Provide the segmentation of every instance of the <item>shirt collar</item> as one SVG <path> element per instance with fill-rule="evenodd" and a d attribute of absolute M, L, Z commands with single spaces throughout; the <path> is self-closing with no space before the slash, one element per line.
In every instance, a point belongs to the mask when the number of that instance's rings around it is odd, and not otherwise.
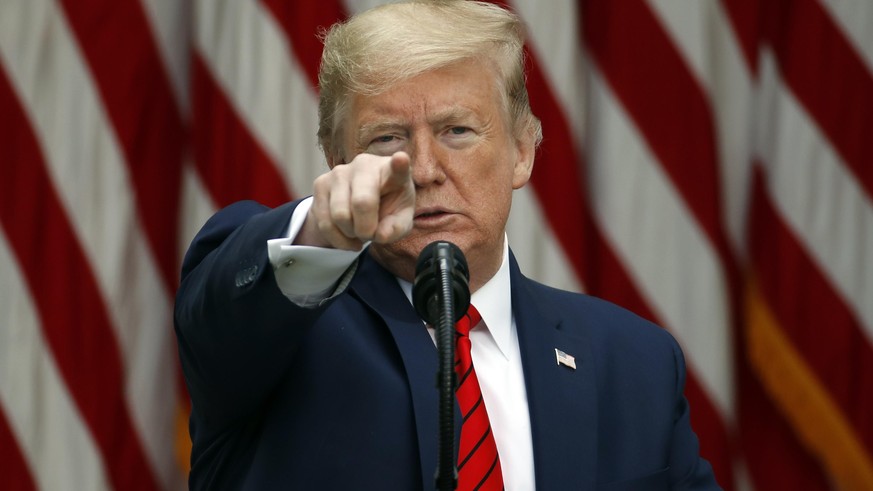
<path fill-rule="evenodd" d="M 508 241 L 504 236 L 504 246 L 502 263 L 495 275 L 471 296 L 471 302 L 480 313 L 484 322 L 484 326 L 491 334 L 504 357 L 508 357 L 509 349 L 512 338 L 511 334 L 512 322 L 511 289 L 508 254 Z M 412 304 L 412 283 L 399 278 L 396 278 L 408 299 Z"/>

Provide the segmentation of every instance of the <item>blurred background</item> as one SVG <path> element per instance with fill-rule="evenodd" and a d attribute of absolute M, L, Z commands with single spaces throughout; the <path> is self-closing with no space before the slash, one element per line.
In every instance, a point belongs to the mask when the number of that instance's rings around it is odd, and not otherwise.
<path fill-rule="evenodd" d="M 677 336 L 689 364 L 687 394 L 703 452 L 726 490 L 871 490 L 873 479 L 873 3 L 860 0 L 516 0 L 509 3 L 529 24 L 529 89 L 534 112 L 542 119 L 545 136 L 530 185 L 517 192 L 508 236 L 525 272 L 546 283 L 608 298 L 660 324 Z M 208 215 L 237 199 L 254 199 L 273 206 L 310 193 L 311 182 L 327 168 L 316 144 L 317 69 L 322 47 L 316 33 L 336 21 L 380 2 L 357 0 L 0 0 L 0 490 L 176 490 L 185 488 L 188 404 L 179 370 L 171 319 L 181 255 Z"/>

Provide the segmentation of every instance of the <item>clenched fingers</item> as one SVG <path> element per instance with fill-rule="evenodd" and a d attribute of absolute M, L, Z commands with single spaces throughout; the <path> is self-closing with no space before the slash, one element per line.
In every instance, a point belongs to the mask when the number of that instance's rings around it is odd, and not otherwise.
<path fill-rule="evenodd" d="M 364 242 L 374 240 L 381 243 L 391 242 L 399 239 L 411 230 L 415 201 L 415 192 L 411 174 L 409 157 L 404 152 L 399 152 L 390 157 L 361 154 L 347 164 L 337 166 L 328 173 L 321 176 L 314 182 L 314 201 L 304 228 L 317 231 L 319 245 L 350 250 L 359 249 Z"/>

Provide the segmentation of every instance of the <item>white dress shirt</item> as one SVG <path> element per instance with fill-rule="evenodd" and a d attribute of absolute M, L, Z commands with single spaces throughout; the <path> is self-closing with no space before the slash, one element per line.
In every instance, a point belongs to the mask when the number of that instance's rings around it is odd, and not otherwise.
<path fill-rule="evenodd" d="M 528 406 L 515 320 L 512 310 L 507 240 L 504 239 L 503 262 L 496 275 L 472 295 L 471 302 L 482 315 L 482 322 L 471 330 L 470 337 L 472 347 L 471 354 L 488 413 L 500 459 L 505 489 L 521 491 L 535 490 L 533 452 Z M 292 216 L 287 237 L 268 241 L 268 256 L 275 269 L 276 280 L 282 292 L 291 300 L 300 306 L 314 306 L 326 298 L 333 288 L 335 294 L 343 291 L 354 273 L 346 271 L 362 251 L 347 251 L 292 245 L 303 223 L 311 205 L 311 197 L 299 204 Z M 404 280 L 397 279 L 411 304 L 412 284 Z M 433 338 L 434 329 L 428 328 Z"/>

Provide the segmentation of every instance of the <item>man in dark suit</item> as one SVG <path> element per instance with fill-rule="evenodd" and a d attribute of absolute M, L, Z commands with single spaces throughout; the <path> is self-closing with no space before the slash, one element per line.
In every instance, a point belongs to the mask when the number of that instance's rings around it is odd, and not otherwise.
<path fill-rule="evenodd" d="M 319 138 L 331 170 L 315 180 L 313 196 L 271 210 L 251 202 L 237 203 L 217 213 L 198 234 L 185 257 L 175 316 L 181 358 L 192 401 L 191 432 L 194 443 L 190 484 L 193 489 L 433 489 L 437 455 L 437 356 L 432 329 L 421 321 L 409 301 L 416 260 L 423 247 L 435 240 L 448 240 L 461 247 L 469 262 L 472 303 L 482 318 L 468 334 L 477 399 L 468 413 L 483 412 L 485 433 L 465 448 L 473 424 L 458 417 L 460 489 L 704 489 L 718 489 L 708 464 L 700 458 L 683 393 L 685 370 L 681 349 L 667 332 L 618 307 L 593 298 L 552 289 L 523 277 L 506 243 L 504 230 L 514 191 L 529 181 L 541 129 L 528 104 L 523 71 L 523 28 L 514 14 L 492 5 L 456 0 L 392 5 L 375 9 L 332 28 L 326 37 L 320 77 Z M 491 449 L 485 466 L 470 465 L 486 447 Z"/>

